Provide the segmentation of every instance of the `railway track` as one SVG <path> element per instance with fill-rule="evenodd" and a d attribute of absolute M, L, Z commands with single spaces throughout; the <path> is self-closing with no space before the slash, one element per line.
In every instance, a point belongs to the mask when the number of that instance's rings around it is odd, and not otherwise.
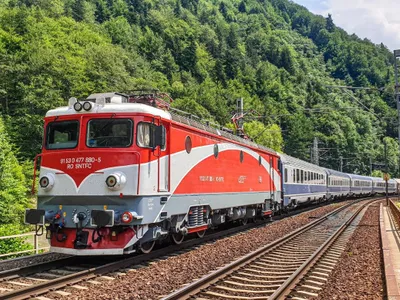
<path fill-rule="evenodd" d="M 137 266 L 141 266 L 154 260 L 167 258 L 169 256 L 192 250 L 202 244 L 214 241 L 221 238 L 234 235 L 261 226 L 265 226 L 265 222 L 257 224 L 252 223 L 208 234 L 201 239 L 191 239 L 181 244 L 157 249 L 149 254 L 135 255 L 127 257 L 110 257 L 100 260 L 99 257 L 68 257 L 57 260 L 9 270 L 0 272 L 0 300 L 5 299 L 26 299 L 45 294 L 52 291 L 64 296 L 67 294 L 59 289 L 70 286 L 80 289 L 79 283 L 83 281 L 87 281 L 94 284 L 100 284 L 98 280 L 113 280 L 114 278 L 110 276 L 104 276 L 108 274 L 118 275 L 125 274 L 120 272 L 134 270 Z M 324 205 L 319 205 L 301 209 L 276 218 L 277 220 L 314 209 Z"/>
<path fill-rule="evenodd" d="M 52 261 L 1 271 L 0 272 L 0 300 L 5 299 L 26 299 L 44 294 L 50 291 L 54 291 L 64 296 L 66 293 L 59 290 L 65 287 L 70 286 L 80 288 L 78 283 L 84 281 L 88 281 L 96 284 L 100 283 L 95 279 L 113 280 L 113 277 L 103 275 L 122 270 L 129 271 L 131 268 L 147 262 L 171 255 L 175 255 L 183 251 L 189 251 L 198 245 L 214 241 L 221 238 L 237 234 L 261 226 L 265 226 L 265 222 L 259 223 L 251 223 L 221 231 L 214 232 L 205 236 L 201 239 L 191 239 L 182 243 L 182 244 L 156 250 L 149 254 L 136 255 L 120 258 L 111 257 L 99 259 L 99 257 L 68 257 Z M 322 204 L 320 205 L 307 207 L 275 218 L 276 221 L 283 218 L 299 214 L 326 205 Z"/>
<path fill-rule="evenodd" d="M 202 278 L 186 286 L 163 298 L 164 300 L 187 299 L 255 299 L 295 299 L 300 300 L 318 297 L 318 292 L 326 281 L 330 273 L 340 256 L 348 239 L 356 227 L 350 225 L 359 222 L 364 208 L 377 199 L 360 201 L 342 207 L 270 244 L 257 250 Z"/>

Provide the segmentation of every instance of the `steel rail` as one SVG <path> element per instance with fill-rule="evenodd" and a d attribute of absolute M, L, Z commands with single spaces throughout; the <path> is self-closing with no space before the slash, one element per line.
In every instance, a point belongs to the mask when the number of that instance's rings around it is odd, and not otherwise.
<path fill-rule="evenodd" d="M 252 223 L 216 232 L 205 236 L 201 239 L 193 239 L 186 241 L 181 244 L 159 249 L 147 254 L 136 255 L 96 267 L 84 270 L 42 283 L 37 284 L 24 288 L 19 289 L 11 292 L 0 294 L 0 300 L 7 299 L 25 299 L 38 296 L 54 290 L 92 279 L 96 277 L 138 264 L 171 254 L 181 250 L 186 249 L 218 239 L 226 237 L 251 229 L 263 226 L 267 226 L 265 222 L 260 223 Z M 0 282 L 20 277 L 21 276 L 33 274 L 38 270 L 43 271 L 53 268 L 53 262 L 47 262 L 24 268 L 17 268 L 12 270 L 0 272 Z M 300 210 L 296 210 L 284 215 L 277 216 L 275 220 L 283 219 L 290 216 L 297 215 L 327 205 L 332 204 L 332 202 L 327 202 L 320 205 L 307 207 Z M 348 204 L 333 211 L 339 211 L 352 204 Z M 83 258 L 79 256 L 65 258 L 68 259 L 74 258 L 76 259 Z M 320 222 L 320 218 L 311 223 Z"/>
<path fill-rule="evenodd" d="M 125 258 L 116 262 L 109 263 L 98 267 L 92 268 L 45 282 L 6 293 L 0 294 L 0 300 L 7 299 L 25 299 L 52 291 L 103 275 L 127 267 L 171 254 L 178 251 L 221 238 L 227 237 L 244 231 L 262 226 L 266 226 L 265 222 L 261 223 L 251 223 L 209 234 L 200 239 L 193 239 L 186 241 L 179 245 L 175 245 L 164 248 L 158 249 L 148 254 L 136 255 L 132 257 Z M 54 261 L 34 265 L 24 268 L 18 268 L 0 272 L 0 283 L 4 281 L 35 273 L 35 272 L 49 270 L 55 266 Z M 300 214 L 331 203 L 326 203 L 321 205 L 308 207 L 283 215 L 277 217 L 276 220 L 282 219 L 291 216 Z M 67 259 L 80 259 L 80 256 L 66 258 L 64 262 L 65 264 Z M 61 265 L 61 261 L 57 265 Z"/>
<path fill-rule="evenodd" d="M 235 271 L 257 259 L 263 256 L 267 253 L 277 248 L 291 240 L 301 235 L 325 221 L 330 217 L 361 201 L 367 200 L 370 198 L 362 198 L 355 202 L 350 203 L 341 207 L 310 223 L 309 223 L 302 227 L 267 245 L 262 247 L 255 251 L 223 267 L 176 291 L 162 298 L 162 300 L 176 300 L 187 299 L 197 294 L 223 278 L 231 274 Z M 380 198 L 371 201 L 376 201 L 382 199 Z"/>
<path fill-rule="evenodd" d="M 368 204 L 359 207 L 355 213 L 345 223 L 340 226 L 334 234 L 330 236 L 328 240 L 317 249 L 310 258 L 305 261 L 280 287 L 268 298 L 268 300 L 283 299 L 290 294 L 290 293 L 319 260 L 352 223 L 362 210 L 370 205 L 374 202 L 380 200 L 371 200 Z"/>
<path fill-rule="evenodd" d="M 0 283 L 11 279 L 18 278 L 18 277 L 35 273 L 40 272 L 46 271 L 52 268 L 55 268 L 75 263 L 79 260 L 85 258 L 75 257 L 68 257 L 55 260 L 36 264 L 24 267 L 20 267 L 7 270 L 0 271 Z"/>
<path fill-rule="evenodd" d="M 82 256 L 67 256 L 63 258 L 50 261 L 42 262 L 25 267 L 21 267 L 5 270 L 0 271 L 0 282 L 18 277 L 18 275 L 22 276 L 32 274 L 36 272 L 46 271 L 54 267 L 57 267 L 63 265 L 68 265 L 69 261 L 74 264 Z M 244 225 L 237 227 L 230 228 L 223 231 L 218 231 L 211 234 L 207 234 L 199 243 L 207 242 L 210 240 L 217 238 L 221 238 L 221 232 L 223 237 L 228 236 L 243 231 L 248 230 L 262 226 L 267 226 L 270 224 L 263 222 L 265 223 L 256 223 Z M 323 203 L 316 206 L 305 206 L 304 208 L 292 211 L 286 214 L 275 216 L 273 222 L 292 216 L 307 212 L 326 205 L 333 204 L 331 203 Z M 22 260 L 30 260 L 28 259 L 54 254 L 47 251 L 47 253 L 38 254 L 0 261 L 0 266 L 7 263 Z M 189 242 L 188 247 L 191 247 L 192 242 L 185 241 L 185 245 Z M 184 246 L 183 242 L 181 245 Z"/>

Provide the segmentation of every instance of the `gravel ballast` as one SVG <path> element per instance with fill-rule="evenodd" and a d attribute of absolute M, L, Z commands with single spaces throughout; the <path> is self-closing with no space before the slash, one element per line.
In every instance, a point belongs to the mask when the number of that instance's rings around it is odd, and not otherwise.
<path fill-rule="evenodd" d="M 175 256 L 154 262 L 145 267 L 129 271 L 122 275 L 118 275 L 116 279 L 110 281 L 99 278 L 95 281 L 101 281 L 101 284 L 82 283 L 78 284 L 88 288 L 78 290 L 71 287 L 63 290 L 71 293 L 67 298 L 72 299 L 158 299 L 161 295 L 166 295 L 188 283 L 203 276 L 212 271 L 277 239 L 347 203 L 344 202 L 323 207 L 275 222 L 267 226 L 251 230 L 244 233 L 219 240 L 214 243 L 202 245 L 197 249 Z M 64 298 L 57 294 L 51 293 L 48 298 Z"/>
<path fill-rule="evenodd" d="M 347 244 L 346 248 L 331 274 L 327 283 L 319 294 L 319 299 L 364 299 L 368 300 L 379 299 L 384 299 L 384 274 L 382 268 L 383 264 L 382 255 L 380 244 L 379 214 L 379 203 L 375 203 L 368 208 L 357 228 Z"/>
<path fill-rule="evenodd" d="M 42 253 L 44 254 L 33 255 L 22 257 L 16 259 L 4 260 L 0 261 L 0 271 L 9 270 L 28 266 L 55 260 L 65 258 L 69 256 L 67 255 L 56 253 Z"/>

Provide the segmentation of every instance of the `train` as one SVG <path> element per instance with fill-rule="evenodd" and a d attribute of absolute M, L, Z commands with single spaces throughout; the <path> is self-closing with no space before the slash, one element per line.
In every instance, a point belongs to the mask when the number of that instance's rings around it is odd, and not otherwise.
<path fill-rule="evenodd" d="M 36 208 L 25 209 L 25 224 L 35 225 L 37 235 L 46 234 L 52 251 L 72 255 L 123 255 L 135 252 L 149 253 L 158 241 L 169 239 L 172 243 L 180 244 L 188 234 L 203 237 L 207 230 L 229 222 L 239 222 L 243 224 L 258 218 L 269 218 L 273 215 L 309 203 L 315 203 L 353 196 L 366 196 L 384 192 L 385 180 L 330 170 L 272 150 L 256 143 L 243 135 L 239 136 L 225 128 L 210 125 L 171 107 L 171 98 L 166 94 L 158 92 L 137 92 L 127 93 L 110 92 L 93 94 L 83 100 L 69 98 L 67 106 L 49 110 L 44 119 L 44 134 L 42 152 L 35 157 L 35 171 L 40 166 Z M 389 193 L 397 192 L 397 182 L 389 179 Z"/>

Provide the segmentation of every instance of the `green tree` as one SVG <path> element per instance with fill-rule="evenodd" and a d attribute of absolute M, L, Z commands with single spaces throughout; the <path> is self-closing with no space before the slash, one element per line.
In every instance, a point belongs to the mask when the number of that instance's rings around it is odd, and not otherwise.
<path fill-rule="evenodd" d="M 283 139 L 280 128 L 279 126 L 275 124 L 268 126 L 263 125 L 260 121 L 252 121 L 248 122 L 244 125 L 245 132 L 253 141 L 267 147 L 280 152 L 282 151 L 283 143 Z"/>
<path fill-rule="evenodd" d="M 28 205 L 28 201 L 26 195 L 27 190 L 25 186 L 25 178 L 20 165 L 14 154 L 14 151 L 5 128 L 2 118 L 0 116 L 0 225 L 22 222 L 25 209 Z"/>

